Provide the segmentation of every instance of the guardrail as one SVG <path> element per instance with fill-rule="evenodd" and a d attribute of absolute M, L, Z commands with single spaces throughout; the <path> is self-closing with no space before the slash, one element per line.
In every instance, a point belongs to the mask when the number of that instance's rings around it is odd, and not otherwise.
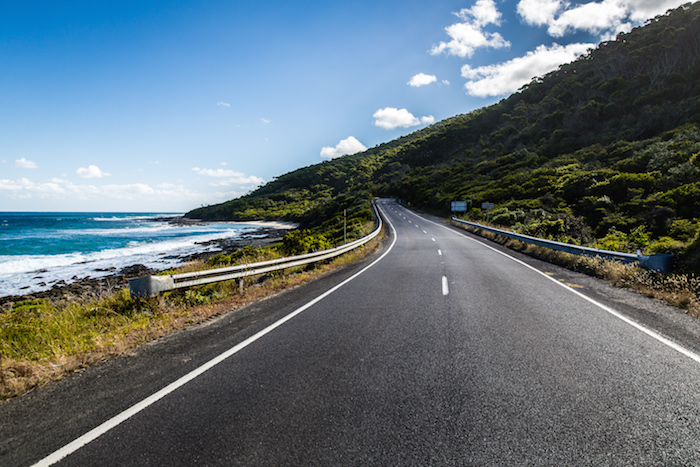
<path fill-rule="evenodd" d="M 161 292 L 250 276 L 307 264 L 324 260 L 339 256 L 368 242 L 378 235 L 382 227 L 382 220 L 373 204 L 374 211 L 377 221 L 377 225 L 373 232 L 366 236 L 352 242 L 327 250 L 260 262 L 179 274 L 140 277 L 129 280 L 130 293 L 132 297 L 139 298 L 155 296 Z"/>
<path fill-rule="evenodd" d="M 607 260 L 619 261 L 625 263 L 629 263 L 638 262 L 641 266 L 653 271 L 660 272 L 671 272 L 673 260 L 673 255 L 667 254 L 643 255 L 617 252 L 586 247 L 548 240 L 486 226 L 452 217 L 451 221 L 461 224 L 498 234 L 510 238 L 544 247 L 579 255 L 593 257 L 600 257 Z"/>

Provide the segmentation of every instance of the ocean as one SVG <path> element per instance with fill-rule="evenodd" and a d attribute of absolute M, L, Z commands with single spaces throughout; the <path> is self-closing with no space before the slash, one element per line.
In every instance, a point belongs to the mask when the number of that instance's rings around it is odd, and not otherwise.
<path fill-rule="evenodd" d="M 217 245 L 206 242 L 238 236 L 261 227 L 257 224 L 227 222 L 192 224 L 173 222 L 181 214 L 165 213 L 86 213 L 26 212 L 0 212 L 0 296 L 19 295 L 48 290 L 61 281 L 68 283 L 85 278 L 99 278 L 118 273 L 120 269 L 131 265 L 142 264 L 150 268 L 162 270 L 181 265 L 189 255 L 202 252 L 216 251 Z"/>

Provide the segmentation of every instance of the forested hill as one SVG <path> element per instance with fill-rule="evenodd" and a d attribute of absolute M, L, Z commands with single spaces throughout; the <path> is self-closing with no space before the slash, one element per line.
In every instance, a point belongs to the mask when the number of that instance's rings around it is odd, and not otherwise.
<path fill-rule="evenodd" d="M 451 200 L 471 200 L 472 211 L 466 215 L 479 220 L 481 202 L 494 202 L 491 221 L 525 233 L 624 250 L 642 247 L 653 252 L 671 251 L 686 257 L 686 264 L 696 268 L 699 253 L 698 226 L 700 213 L 700 3 L 685 5 L 599 46 L 586 55 L 533 82 L 496 105 L 445 120 L 410 135 L 357 154 L 303 168 L 281 176 L 243 198 L 189 212 L 188 217 L 207 219 L 286 219 L 322 229 L 344 207 L 361 217 L 369 215 L 361 203 L 370 196 L 394 196 L 423 209 L 448 213 Z"/>

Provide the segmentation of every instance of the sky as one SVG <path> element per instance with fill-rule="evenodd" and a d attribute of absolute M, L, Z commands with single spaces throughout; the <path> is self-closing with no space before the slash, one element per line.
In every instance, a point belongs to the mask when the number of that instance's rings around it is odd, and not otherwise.
<path fill-rule="evenodd" d="M 209 0 L 205 2 L 178 0 L 24 0 L 0 3 L 0 211 L 182 212 L 236 198 L 287 172 L 382 144 L 444 119 L 496 103 L 530 82 L 607 40 L 681 4 L 685 0 L 441 0 L 265 1 Z"/>

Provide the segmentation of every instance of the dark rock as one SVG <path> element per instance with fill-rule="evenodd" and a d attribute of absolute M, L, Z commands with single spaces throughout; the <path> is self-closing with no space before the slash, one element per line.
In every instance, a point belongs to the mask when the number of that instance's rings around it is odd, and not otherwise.
<path fill-rule="evenodd" d="M 128 278 L 145 276 L 150 275 L 155 271 L 147 267 L 142 264 L 138 264 L 130 266 L 121 269 L 119 272 L 120 275 L 128 277 Z"/>

